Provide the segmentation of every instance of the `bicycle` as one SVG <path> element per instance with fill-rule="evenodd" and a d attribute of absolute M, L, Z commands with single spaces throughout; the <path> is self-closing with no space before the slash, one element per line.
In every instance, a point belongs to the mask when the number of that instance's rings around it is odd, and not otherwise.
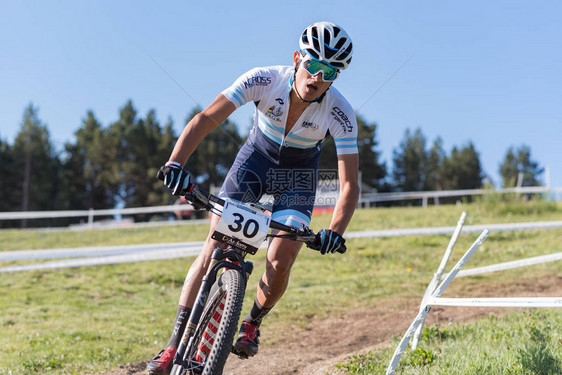
<path fill-rule="evenodd" d="M 221 375 L 228 355 L 232 352 L 242 358 L 247 358 L 244 354 L 235 352 L 233 345 L 234 337 L 238 329 L 238 322 L 242 308 L 246 285 L 248 279 L 253 270 L 253 262 L 245 260 L 246 254 L 255 254 L 266 238 L 278 237 L 303 242 L 311 249 L 319 250 L 318 246 L 314 244 L 315 234 L 311 229 L 305 226 L 298 228 L 274 221 L 263 207 L 257 204 L 240 202 L 232 200 L 224 200 L 203 190 L 196 185 L 190 184 L 184 195 L 188 201 L 198 209 L 202 208 L 221 217 L 212 238 L 228 244 L 225 249 L 217 248 L 213 251 L 210 264 L 199 289 L 198 294 L 173 362 L 171 375 Z M 280 230 L 288 234 L 269 233 L 270 229 Z M 344 245 L 338 252 L 343 253 L 347 250 Z"/>

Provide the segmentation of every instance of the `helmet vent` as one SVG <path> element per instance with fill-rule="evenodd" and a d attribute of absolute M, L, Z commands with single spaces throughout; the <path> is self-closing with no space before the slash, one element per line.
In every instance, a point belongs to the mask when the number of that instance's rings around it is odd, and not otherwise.
<path fill-rule="evenodd" d="M 318 31 L 319 30 L 315 27 L 311 29 L 312 39 L 313 46 L 316 51 L 320 51 L 321 50 L 319 40 Z"/>
<path fill-rule="evenodd" d="M 335 26 L 333 27 L 334 33 L 334 38 L 338 38 L 337 37 L 341 30 L 339 27 Z"/>
<path fill-rule="evenodd" d="M 307 43 L 308 41 L 308 30 L 305 30 L 301 38 L 301 39 L 303 43 Z"/>
<path fill-rule="evenodd" d="M 307 52 L 315 59 L 319 60 L 320 58 L 319 54 L 317 52 L 312 49 L 308 49 Z"/>
<path fill-rule="evenodd" d="M 335 48 L 336 50 L 340 50 L 340 48 L 342 48 L 346 41 L 347 40 L 341 39 L 336 43 Z"/>

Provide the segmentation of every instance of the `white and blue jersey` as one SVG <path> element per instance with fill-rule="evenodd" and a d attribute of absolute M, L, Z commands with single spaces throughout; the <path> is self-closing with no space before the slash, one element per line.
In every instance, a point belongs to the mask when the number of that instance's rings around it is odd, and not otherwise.
<path fill-rule="evenodd" d="M 328 133 L 334 138 L 338 155 L 357 153 L 357 127 L 355 114 L 351 106 L 343 96 L 333 86 L 329 88 L 320 102 L 311 103 L 305 110 L 285 137 L 285 127 L 288 114 L 289 98 L 294 70 L 292 66 L 273 66 L 253 69 L 241 76 L 228 88 L 221 93 L 237 107 L 252 101 L 256 105 L 253 127 L 249 137 L 249 142 L 253 144 L 255 148 L 273 161 L 281 165 L 292 164 L 317 157 L 320 151 L 319 145 Z"/>
<path fill-rule="evenodd" d="M 285 129 L 290 103 L 289 97 L 291 90 L 294 68 L 289 66 L 274 66 L 253 69 L 241 76 L 227 89 L 221 93 L 237 107 L 253 101 L 256 107 L 253 126 L 246 142 L 240 151 L 224 182 L 219 195 L 242 201 L 257 202 L 265 192 L 275 197 L 272 219 L 293 226 L 309 225 L 315 197 L 320 149 L 321 142 L 329 134 L 335 139 L 337 155 L 357 154 L 357 125 L 354 112 L 350 104 L 332 85 L 319 101 L 311 103 L 285 136 Z"/>

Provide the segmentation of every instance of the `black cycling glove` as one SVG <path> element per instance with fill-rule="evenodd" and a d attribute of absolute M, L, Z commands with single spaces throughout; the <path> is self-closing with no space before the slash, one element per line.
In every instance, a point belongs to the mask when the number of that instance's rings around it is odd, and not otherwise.
<path fill-rule="evenodd" d="M 332 253 L 345 248 L 345 239 L 341 235 L 336 232 L 329 229 L 323 229 L 317 233 L 314 243 L 319 250 L 320 250 L 321 254 Z"/>
<path fill-rule="evenodd" d="M 161 167 L 157 174 L 157 178 L 163 181 L 166 186 L 170 189 L 173 195 L 180 195 L 183 191 L 187 189 L 190 183 L 191 177 L 189 173 L 183 170 L 181 164 L 173 161 L 168 161 L 165 165 Z"/>

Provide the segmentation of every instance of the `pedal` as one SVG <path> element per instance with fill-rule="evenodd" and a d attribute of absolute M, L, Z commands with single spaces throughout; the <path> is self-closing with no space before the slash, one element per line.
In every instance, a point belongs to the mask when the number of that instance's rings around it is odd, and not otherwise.
<path fill-rule="evenodd" d="M 240 352 L 237 351 L 235 347 L 236 346 L 232 346 L 231 351 L 231 353 L 236 355 L 241 359 L 247 359 L 250 357 L 247 354 Z"/>

